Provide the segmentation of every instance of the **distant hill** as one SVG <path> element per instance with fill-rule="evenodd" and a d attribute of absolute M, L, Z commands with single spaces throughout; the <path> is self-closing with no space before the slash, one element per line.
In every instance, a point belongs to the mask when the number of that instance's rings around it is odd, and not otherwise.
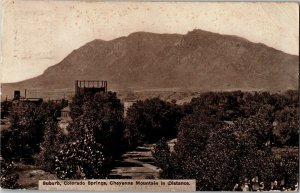
<path fill-rule="evenodd" d="M 280 91 L 290 89 L 298 89 L 298 67 L 299 56 L 291 55 L 259 43 L 254 43 L 240 37 L 225 35 L 199 30 L 193 30 L 185 35 L 173 34 L 159 34 L 143 32 L 133 33 L 126 37 L 121 37 L 110 41 L 96 40 L 88 43 L 71 53 L 59 63 L 46 69 L 44 73 L 37 77 L 16 83 L 2 84 L 2 97 L 6 95 L 11 96 L 13 89 L 26 89 L 43 93 L 54 92 L 60 93 L 74 91 L 74 80 L 108 80 L 108 87 L 117 90 L 131 90 L 173 88 L 184 90 L 240 90 L 263 90 Z"/>

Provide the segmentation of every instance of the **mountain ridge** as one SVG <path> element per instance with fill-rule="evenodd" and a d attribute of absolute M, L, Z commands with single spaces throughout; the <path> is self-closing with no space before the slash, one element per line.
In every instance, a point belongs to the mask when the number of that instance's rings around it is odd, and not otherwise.
<path fill-rule="evenodd" d="M 79 48 L 74 50 L 69 54 L 60 62 L 46 69 L 42 75 L 29 79 L 15 83 L 10 83 L 2 84 L 2 90 L 6 93 L 14 87 L 24 89 L 38 88 L 47 90 L 52 89 L 72 89 L 75 80 L 79 79 L 94 80 L 108 80 L 110 87 L 116 90 L 130 90 L 164 88 L 177 88 L 186 89 L 193 88 L 201 90 L 226 90 L 230 89 L 269 90 L 279 90 L 298 89 L 298 66 L 299 56 L 288 54 L 276 49 L 260 43 L 254 43 L 244 38 L 231 35 L 224 35 L 197 29 L 189 32 L 185 35 L 179 34 L 160 34 L 148 32 L 137 32 L 108 41 L 97 39 L 87 43 Z"/>

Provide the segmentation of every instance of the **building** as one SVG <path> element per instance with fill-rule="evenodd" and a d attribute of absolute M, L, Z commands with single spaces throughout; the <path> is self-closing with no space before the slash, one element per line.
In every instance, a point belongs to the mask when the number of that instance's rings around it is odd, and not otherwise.
<path fill-rule="evenodd" d="M 96 93 L 102 93 L 100 92 L 106 93 L 107 91 L 107 81 L 103 81 L 89 80 L 76 80 L 75 83 L 75 95 L 79 96 L 86 95 L 92 95 Z"/>
<path fill-rule="evenodd" d="M 14 92 L 14 96 L 13 101 L 19 101 L 29 103 L 36 104 L 38 105 L 42 103 L 43 102 L 43 98 L 27 98 L 26 95 L 26 88 L 25 91 L 25 97 L 22 97 L 21 94 L 20 90 L 15 90 Z"/>
<path fill-rule="evenodd" d="M 14 96 L 13 100 L 19 100 L 21 98 L 21 94 L 20 90 L 15 90 L 14 92 Z"/>
<path fill-rule="evenodd" d="M 64 108 L 61 110 L 61 120 L 64 120 L 71 121 L 70 111 L 70 107 L 68 106 Z"/>
<path fill-rule="evenodd" d="M 64 108 L 61 111 L 61 118 L 60 116 L 58 124 L 59 126 L 62 130 L 65 135 L 68 135 L 68 131 L 67 128 L 70 123 L 71 123 L 72 119 L 70 115 L 70 107 L 68 106 Z"/>

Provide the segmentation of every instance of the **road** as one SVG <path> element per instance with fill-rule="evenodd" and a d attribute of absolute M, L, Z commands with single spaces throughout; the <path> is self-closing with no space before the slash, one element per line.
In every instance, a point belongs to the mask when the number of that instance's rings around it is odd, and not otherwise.
<path fill-rule="evenodd" d="M 154 165 L 154 159 L 152 155 L 151 150 L 153 148 L 153 144 L 145 144 L 145 145 L 137 147 L 135 150 L 126 152 L 127 153 L 123 154 L 122 159 L 118 161 L 117 162 L 116 166 L 112 171 L 109 177 L 111 178 L 120 179 L 124 178 L 127 179 L 155 179 L 159 178 L 159 173 L 160 169 Z"/>

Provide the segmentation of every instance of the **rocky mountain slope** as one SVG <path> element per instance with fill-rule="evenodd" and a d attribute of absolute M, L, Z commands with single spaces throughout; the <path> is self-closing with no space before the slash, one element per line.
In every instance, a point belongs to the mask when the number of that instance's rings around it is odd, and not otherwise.
<path fill-rule="evenodd" d="M 10 94 L 14 88 L 25 89 L 38 89 L 42 90 L 61 89 L 74 90 L 74 80 L 108 80 L 109 87 L 118 90 L 129 90 L 169 88 L 203 90 L 277 90 L 298 89 L 298 82 L 299 56 L 290 55 L 262 44 L 254 43 L 240 37 L 225 35 L 199 30 L 194 30 L 184 35 L 174 34 L 159 34 L 143 32 L 139 32 L 133 33 L 126 37 L 121 37 L 110 41 L 96 40 L 90 42 L 71 53 L 59 63 L 50 67 L 40 76 L 20 82 L 2 85 L 2 97 L 6 94 Z"/>

